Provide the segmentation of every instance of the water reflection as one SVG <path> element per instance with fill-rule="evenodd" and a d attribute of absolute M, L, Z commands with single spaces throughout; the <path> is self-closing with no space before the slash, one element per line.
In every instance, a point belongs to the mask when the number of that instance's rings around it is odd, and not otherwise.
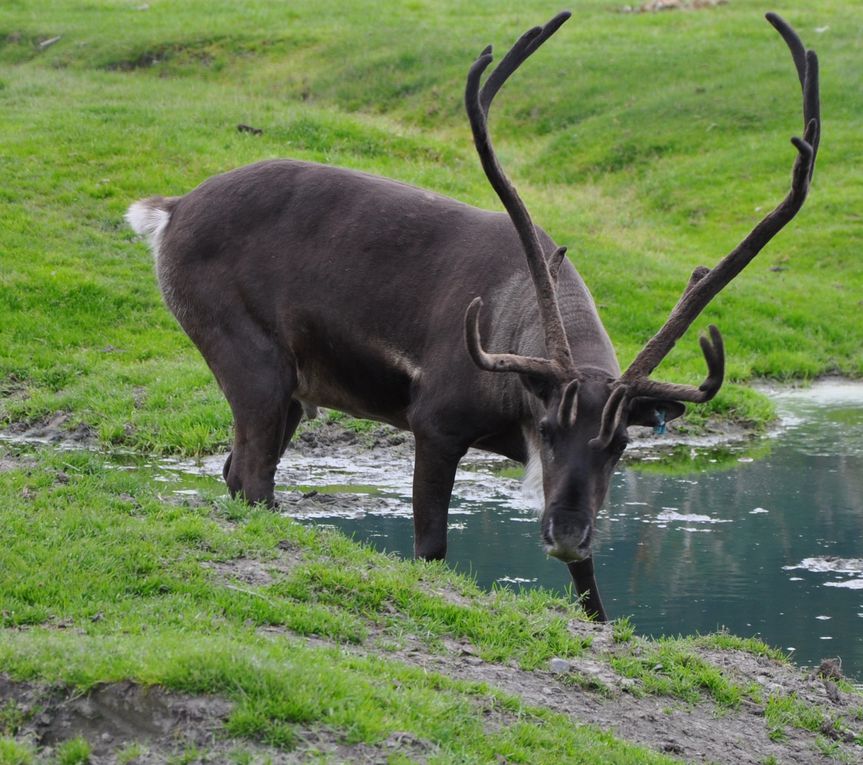
<path fill-rule="evenodd" d="M 630 615 L 640 632 L 651 635 L 705 632 L 725 627 L 740 635 L 755 635 L 792 652 L 799 662 L 811 665 L 826 656 L 842 656 L 845 673 L 863 680 L 863 385 L 823 384 L 806 391 L 774 392 L 783 423 L 768 445 L 756 447 L 755 459 L 734 449 L 704 446 L 679 448 L 672 475 L 627 465 L 616 473 L 601 518 L 596 556 L 599 581 L 611 615 Z M 565 567 L 541 553 L 535 517 L 516 480 L 496 475 L 496 461 L 485 460 L 459 472 L 451 511 L 448 561 L 475 576 L 481 585 L 569 587 Z M 380 548 L 411 556 L 410 456 L 401 463 L 381 465 L 373 451 L 357 462 L 352 454 L 343 465 L 291 457 L 280 467 L 279 480 L 288 486 L 357 482 L 378 487 L 383 501 L 350 517 L 317 515 L 316 523 L 329 523 Z"/>

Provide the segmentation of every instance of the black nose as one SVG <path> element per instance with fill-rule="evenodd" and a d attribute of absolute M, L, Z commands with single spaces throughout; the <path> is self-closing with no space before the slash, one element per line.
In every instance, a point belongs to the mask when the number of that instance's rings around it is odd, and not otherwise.
<path fill-rule="evenodd" d="M 547 554 L 567 562 L 579 561 L 589 557 L 593 527 L 591 514 L 557 507 L 548 510 L 543 520 L 541 535 Z"/>

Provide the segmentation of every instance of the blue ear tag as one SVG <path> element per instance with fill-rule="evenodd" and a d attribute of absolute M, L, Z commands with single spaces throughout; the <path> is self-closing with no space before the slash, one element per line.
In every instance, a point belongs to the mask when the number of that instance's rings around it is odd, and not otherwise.
<path fill-rule="evenodd" d="M 656 409 L 654 411 L 656 418 L 656 424 L 653 430 L 654 434 L 659 435 L 663 435 L 667 432 L 666 425 L 666 414 L 664 409 Z"/>

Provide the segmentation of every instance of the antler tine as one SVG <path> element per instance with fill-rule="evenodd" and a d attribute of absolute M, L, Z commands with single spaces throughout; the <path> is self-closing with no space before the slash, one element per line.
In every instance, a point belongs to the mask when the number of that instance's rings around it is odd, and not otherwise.
<path fill-rule="evenodd" d="M 546 359 L 506 353 L 499 354 L 486 352 L 482 346 L 479 324 L 479 314 L 484 301 L 478 296 L 470 303 L 465 316 L 465 338 L 468 351 L 475 364 L 481 369 L 494 372 L 513 372 L 542 377 L 551 377 L 557 373 L 558 369 L 554 363 Z"/>
<path fill-rule="evenodd" d="M 800 38 L 789 24 L 776 13 L 767 13 L 765 17 L 784 39 L 790 51 L 796 68 L 803 93 L 804 100 L 803 107 L 804 131 L 811 120 L 815 119 L 819 124 L 819 131 L 812 143 L 813 154 L 817 154 L 818 145 L 820 141 L 820 121 L 818 61 L 817 56 L 814 51 L 807 51 Z M 814 155 L 811 169 L 814 170 Z"/>
<path fill-rule="evenodd" d="M 777 14 L 772 12 L 769 12 L 764 15 L 767 20 L 779 33 L 783 38 L 788 46 L 795 64 L 800 82 L 801 87 L 805 87 L 806 59 L 806 49 L 800 38 L 789 24 Z"/>
<path fill-rule="evenodd" d="M 566 245 L 557 248 L 549 257 L 547 263 L 552 280 L 556 284 L 558 279 L 560 268 L 564 259 L 567 249 Z"/>
<path fill-rule="evenodd" d="M 710 339 L 704 336 L 700 337 L 700 343 L 708 368 L 708 376 L 699 387 L 654 381 L 644 377 L 633 381 L 630 386 L 633 395 L 660 399 L 668 399 L 682 402 L 705 403 L 711 400 L 720 389 L 724 379 L 724 368 L 725 364 L 724 345 L 720 332 L 714 325 L 709 325 Z"/>
<path fill-rule="evenodd" d="M 492 74 L 481 92 L 479 85 L 482 75 L 492 60 L 491 46 L 487 47 L 471 67 L 468 74 L 465 95 L 465 103 L 477 151 L 487 178 L 508 212 L 521 242 L 536 291 L 548 354 L 555 370 L 559 373 L 573 368 L 572 355 L 563 325 L 553 280 L 534 226 L 526 207 L 499 164 L 488 132 L 487 115 L 491 100 L 505 81 L 568 17 L 569 13 L 561 13 L 544 27 L 532 29 L 520 38 Z"/>
<path fill-rule="evenodd" d="M 503 58 L 487 79 L 479 95 L 481 105 L 486 115 L 494 96 L 514 71 L 565 22 L 570 18 L 571 12 L 563 11 L 550 20 L 545 26 L 533 28 L 524 33 Z"/>
<path fill-rule="evenodd" d="M 806 51 L 803 77 L 805 130 L 803 138 L 793 137 L 791 141 L 798 151 L 793 168 L 791 188 L 781 203 L 760 221 L 745 239 L 712 269 L 693 279 L 663 326 L 643 348 L 621 378 L 623 382 L 632 383 L 638 379 L 640 387 L 688 328 L 708 304 L 763 248 L 796 214 L 802 206 L 807 196 L 820 134 L 820 117 L 817 56 L 811 51 Z M 790 47 L 796 65 L 801 57 L 797 45 L 799 39 L 785 22 L 774 16 L 770 21 L 780 32 Z"/>

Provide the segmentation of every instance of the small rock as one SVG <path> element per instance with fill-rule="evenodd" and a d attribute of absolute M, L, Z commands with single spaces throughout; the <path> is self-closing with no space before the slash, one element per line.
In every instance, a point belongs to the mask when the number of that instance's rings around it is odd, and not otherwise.
<path fill-rule="evenodd" d="M 830 680 L 824 679 L 823 682 L 828 697 L 832 703 L 837 704 L 841 702 L 841 695 L 838 686 Z"/>
<path fill-rule="evenodd" d="M 570 672 L 572 668 L 572 664 L 568 661 L 560 658 L 555 657 L 550 660 L 549 665 L 549 670 L 554 673 L 558 674 L 562 674 Z"/>
<path fill-rule="evenodd" d="M 237 125 L 237 131 L 243 133 L 248 133 L 254 135 L 261 135 L 264 131 L 260 128 L 255 127 L 242 123 Z"/>

